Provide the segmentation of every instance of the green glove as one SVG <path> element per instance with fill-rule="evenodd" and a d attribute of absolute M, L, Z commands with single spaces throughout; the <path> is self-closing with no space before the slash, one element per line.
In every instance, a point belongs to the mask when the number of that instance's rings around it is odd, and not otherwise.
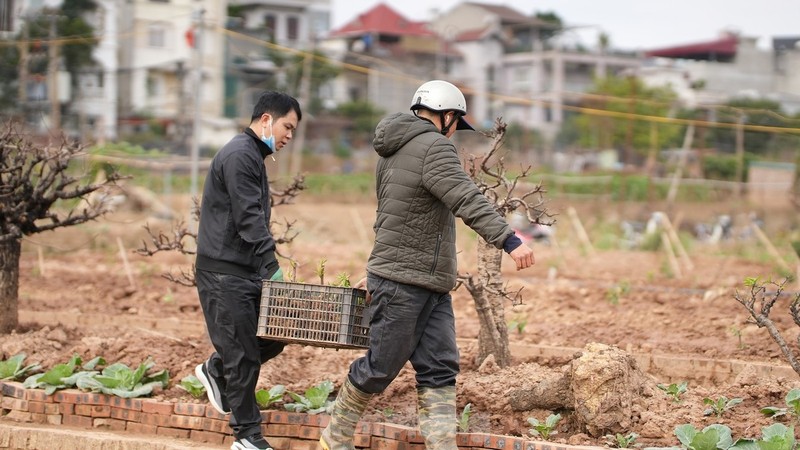
<path fill-rule="evenodd" d="M 283 273 L 281 268 L 279 268 L 272 276 L 270 279 L 270 281 L 283 281 L 284 279 Z"/>

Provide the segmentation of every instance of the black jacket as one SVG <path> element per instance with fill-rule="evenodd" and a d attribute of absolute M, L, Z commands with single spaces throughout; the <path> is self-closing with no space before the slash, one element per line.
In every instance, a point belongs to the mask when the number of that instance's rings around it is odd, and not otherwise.
<path fill-rule="evenodd" d="M 269 148 L 248 128 L 244 132 L 231 139 L 214 157 L 205 182 L 201 204 L 197 243 L 196 269 L 236 275 L 252 279 L 262 279 L 277 263 L 274 253 L 275 242 L 269 229 L 271 210 L 268 180 L 264 159 L 271 153 Z"/>

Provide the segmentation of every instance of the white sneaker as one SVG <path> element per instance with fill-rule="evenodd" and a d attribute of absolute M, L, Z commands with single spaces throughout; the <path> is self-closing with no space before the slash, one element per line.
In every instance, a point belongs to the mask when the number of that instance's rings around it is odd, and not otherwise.
<path fill-rule="evenodd" d="M 206 365 L 207 361 L 200 364 L 195 368 L 195 375 L 204 387 L 206 391 L 209 402 L 216 410 L 222 414 L 226 414 L 230 413 L 230 410 L 227 406 L 225 400 L 217 382 L 208 372 Z"/>
<path fill-rule="evenodd" d="M 250 449 L 255 450 L 274 450 L 272 446 L 265 440 L 261 434 L 257 434 L 249 437 L 236 440 L 231 447 L 231 450 L 246 450 Z"/>

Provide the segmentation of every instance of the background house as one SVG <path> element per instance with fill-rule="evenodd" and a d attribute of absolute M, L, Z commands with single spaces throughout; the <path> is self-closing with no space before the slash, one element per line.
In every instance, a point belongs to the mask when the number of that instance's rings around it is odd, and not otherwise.
<path fill-rule="evenodd" d="M 457 75 L 461 70 L 462 62 L 461 55 L 423 22 L 416 22 L 408 19 L 390 7 L 381 3 L 361 14 L 340 28 L 332 31 L 322 44 L 326 53 L 347 66 L 339 78 L 333 83 L 334 101 L 340 103 L 367 101 L 387 112 L 408 111 L 414 90 L 423 82 L 433 78 L 446 78 L 457 82 Z"/>
<path fill-rule="evenodd" d="M 296 0 L 292 1 L 270 0 L 229 0 L 229 15 L 225 37 L 225 116 L 237 120 L 250 114 L 259 94 L 264 90 L 279 88 L 301 98 L 296 83 L 288 83 L 289 71 L 297 58 L 302 58 L 306 52 L 313 52 L 318 41 L 330 32 L 330 0 Z"/>
<path fill-rule="evenodd" d="M 767 98 L 778 101 L 786 111 L 792 114 L 800 111 L 800 49 L 797 45 L 800 37 L 773 38 L 772 51 L 760 49 L 756 44 L 757 38 L 723 30 L 717 39 L 649 50 L 643 55 L 645 62 L 636 74 L 651 85 L 669 84 L 686 103 L 693 105 L 723 103 L 736 97 Z"/>
<path fill-rule="evenodd" d="M 119 47 L 119 105 L 120 111 L 119 124 L 122 133 L 136 132 L 152 118 L 169 129 L 177 147 L 185 149 L 177 153 L 187 153 L 192 132 L 192 122 L 199 101 L 200 121 L 200 145 L 218 146 L 221 142 L 218 136 L 234 130 L 231 122 L 222 120 L 223 90 L 223 45 L 221 29 L 227 15 L 225 0 L 206 0 L 200 4 L 192 0 L 173 0 L 169 2 L 150 0 L 121 3 L 119 36 L 126 36 L 130 44 Z"/>
<path fill-rule="evenodd" d="M 510 123 L 517 123 L 540 131 L 552 138 L 565 120 L 562 106 L 578 93 L 583 92 L 592 86 L 594 78 L 614 74 L 640 65 L 640 60 L 630 55 L 616 55 L 601 50 L 593 51 L 563 46 L 558 38 L 564 27 L 522 13 L 509 7 L 473 2 L 462 2 L 433 21 L 431 27 L 449 40 L 453 40 L 455 46 L 463 56 L 466 69 L 461 73 L 454 73 L 472 92 L 471 113 L 480 127 L 488 128 L 496 116 L 502 116 Z"/>
<path fill-rule="evenodd" d="M 640 54 L 612 50 L 607 41 L 589 45 L 569 40 L 574 27 L 546 15 L 527 14 L 502 5 L 463 1 L 428 22 L 413 20 L 379 2 L 334 31 L 330 29 L 332 0 L 96 0 L 98 8 L 85 18 L 94 28 L 98 42 L 91 62 L 67 79 L 58 57 L 52 58 L 46 50 L 30 56 L 55 68 L 36 72 L 24 80 L 17 109 L 37 123 L 39 131 L 48 131 L 50 121 L 58 120 L 66 132 L 92 140 L 138 139 L 140 143 L 156 130 L 152 145 L 188 155 L 195 122 L 201 127 L 198 136 L 202 147 L 217 148 L 242 127 L 260 91 L 277 87 L 301 99 L 309 121 L 316 120 L 313 151 L 339 151 L 369 144 L 368 129 L 385 113 L 408 110 L 412 90 L 427 79 L 444 78 L 458 85 L 467 96 L 470 122 L 480 128 L 489 128 L 497 116 L 525 131 L 548 142 L 536 148 L 552 148 L 570 110 L 584 108 L 585 92 L 594 87 L 595 78 L 613 75 L 637 76 L 653 87 L 667 85 L 677 92 L 682 107 L 709 107 L 743 96 L 777 100 L 788 115 L 800 111 L 800 36 L 775 37 L 771 49 L 757 48 L 755 38 L 727 32 L 710 41 L 661 48 Z M 15 40 L 27 19 L 47 15 L 46 7 L 58 7 L 62 0 L 7 0 L 0 3 L 0 36 Z M 305 55 L 311 54 L 316 62 L 340 69 L 336 79 L 314 83 L 313 92 L 301 92 Z M 343 114 L 341 106 L 358 106 L 360 101 L 375 107 L 367 118 Z M 360 120 L 358 140 L 342 133 Z M 533 145 L 528 137 L 519 147 Z M 319 125 L 323 115 L 328 126 Z"/>

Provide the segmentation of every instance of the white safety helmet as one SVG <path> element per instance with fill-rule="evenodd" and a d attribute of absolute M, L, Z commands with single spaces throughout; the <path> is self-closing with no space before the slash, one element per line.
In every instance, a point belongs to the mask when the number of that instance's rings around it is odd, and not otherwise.
<path fill-rule="evenodd" d="M 474 128 L 464 120 L 463 116 L 467 114 L 466 100 L 462 92 L 454 85 L 446 81 L 440 80 L 432 80 L 421 85 L 416 91 L 413 96 L 410 108 L 413 111 L 424 108 L 432 111 L 439 112 L 456 111 L 459 115 L 458 123 L 456 129 L 461 130 L 474 130 Z"/>

